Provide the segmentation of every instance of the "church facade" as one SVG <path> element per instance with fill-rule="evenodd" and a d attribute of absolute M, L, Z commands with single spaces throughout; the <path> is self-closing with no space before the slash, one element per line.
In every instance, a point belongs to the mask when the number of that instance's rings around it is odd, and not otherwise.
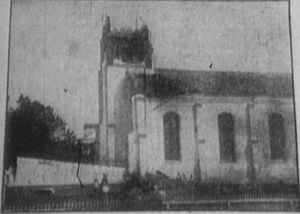
<path fill-rule="evenodd" d="M 169 176 L 174 178 L 179 174 L 206 183 L 215 182 L 232 183 L 297 183 L 297 151 L 295 129 L 292 78 L 290 74 L 278 74 L 243 72 L 215 71 L 200 71 L 154 68 L 151 62 L 152 49 L 149 40 L 149 32 L 147 28 L 143 27 L 132 32 L 124 31 L 111 31 L 108 17 L 103 28 L 101 44 L 101 67 L 99 72 L 100 138 L 99 150 L 100 164 L 126 167 L 130 172 L 137 171 L 143 174 L 148 173 L 154 173 L 158 170 Z"/>

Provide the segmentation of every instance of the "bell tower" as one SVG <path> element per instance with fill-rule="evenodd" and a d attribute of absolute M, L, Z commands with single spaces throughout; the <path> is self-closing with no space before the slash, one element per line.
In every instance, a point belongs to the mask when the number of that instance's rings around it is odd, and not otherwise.
<path fill-rule="evenodd" d="M 130 76 L 133 77 L 135 73 L 146 74 L 146 70 L 151 69 L 152 61 L 151 62 L 152 50 L 152 46 L 150 42 L 150 34 L 147 26 L 143 25 L 135 29 L 130 28 L 111 31 L 110 18 L 105 15 L 103 22 L 102 33 L 102 37 L 100 41 L 100 69 L 98 74 L 99 96 L 99 140 L 100 141 L 98 150 L 99 152 L 99 164 L 104 165 L 111 165 L 126 166 L 128 157 L 128 135 L 132 130 L 131 93 L 130 89 L 131 87 Z"/>

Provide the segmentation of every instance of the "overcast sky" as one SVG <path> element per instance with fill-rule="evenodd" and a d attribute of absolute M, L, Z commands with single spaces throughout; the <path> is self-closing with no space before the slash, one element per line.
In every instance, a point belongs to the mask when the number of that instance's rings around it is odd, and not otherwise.
<path fill-rule="evenodd" d="M 9 106 L 14 106 L 17 98 L 22 93 L 47 105 L 51 105 L 68 123 L 80 137 L 84 123 L 98 122 L 98 91 L 97 72 L 99 68 L 99 41 L 101 37 L 102 25 L 101 18 L 105 13 L 111 17 L 111 24 L 112 28 L 130 27 L 135 28 L 137 19 L 139 24 L 143 23 L 147 24 L 151 32 L 151 39 L 154 49 L 155 66 L 161 68 L 171 68 L 197 70 L 228 71 L 244 72 L 249 71 L 256 72 L 291 73 L 291 64 L 289 44 L 288 13 L 288 1 L 239 2 L 235 1 L 183 1 L 149 1 L 145 2 L 133 1 L 121 1 L 65 0 L 12 0 L 11 44 L 10 55 L 9 94 Z M 211 62 L 213 66 L 209 69 Z"/>

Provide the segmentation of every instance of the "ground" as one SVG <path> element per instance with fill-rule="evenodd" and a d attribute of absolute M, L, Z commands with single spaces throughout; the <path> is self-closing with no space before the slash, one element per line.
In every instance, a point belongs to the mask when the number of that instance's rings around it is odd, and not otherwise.
<path fill-rule="evenodd" d="M 147 190 L 136 187 L 132 188 L 128 191 L 124 192 L 124 185 L 110 185 L 110 193 L 104 194 L 94 188 L 93 185 L 86 185 L 80 188 L 80 185 L 60 186 L 52 186 L 56 193 L 53 195 L 37 191 L 40 187 L 10 187 L 6 188 L 6 194 L 3 212 L 4 211 L 10 212 L 25 211 L 73 211 L 77 210 L 82 211 L 106 211 L 147 210 L 242 210 L 277 211 L 299 211 L 300 207 L 298 190 L 298 186 L 291 185 L 243 186 L 223 184 L 219 185 L 209 185 L 181 184 L 169 182 L 164 187 L 163 191 Z"/>

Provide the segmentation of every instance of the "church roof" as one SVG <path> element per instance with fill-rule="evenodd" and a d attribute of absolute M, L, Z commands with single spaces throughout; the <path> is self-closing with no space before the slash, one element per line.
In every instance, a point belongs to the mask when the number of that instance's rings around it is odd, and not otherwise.
<path fill-rule="evenodd" d="M 197 94 L 205 96 L 232 96 L 247 97 L 258 96 L 281 97 L 292 97 L 292 78 L 291 74 L 275 74 L 251 72 L 236 72 L 214 71 L 194 71 L 186 70 L 164 69 L 156 69 L 154 74 L 134 74 L 132 79 L 133 93 L 136 94 L 143 94 L 147 97 L 154 98 L 170 98 L 182 95 L 186 95 Z"/>

